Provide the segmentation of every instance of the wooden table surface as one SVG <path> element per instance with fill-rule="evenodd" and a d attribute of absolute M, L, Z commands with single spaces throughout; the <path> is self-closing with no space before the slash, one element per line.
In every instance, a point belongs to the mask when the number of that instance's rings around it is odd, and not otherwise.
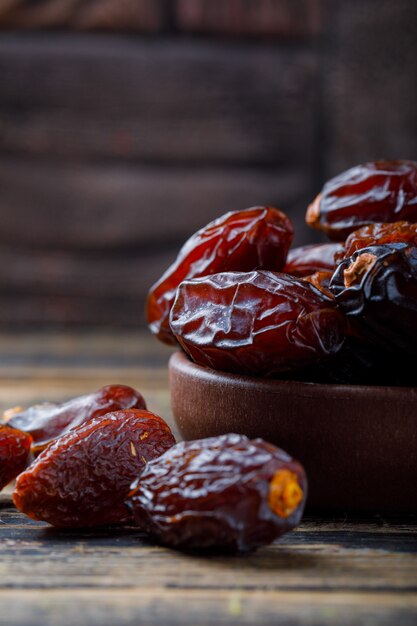
<path fill-rule="evenodd" d="M 116 625 L 196 625 L 267 624 L 304 625 L 370 625 L 415 626 L 417 619 L 417 517 L 389 518 L 379 515 L 361 518 L 346 514 L 307 514 L 299 528 L 275 543 L 248 556 L 189 556 L 153 545 L 135 528 L 103 529 L 96 531 L 57 531 L 44 524 L 27 519 L 12 507 L 9 490 L 0 495 L 0 626 Z M 122 335 L 34 335 L 0 336 L 0 408 L 47 400 L 60 400 L 116 382 L 134 385 L 143 392 L 150 408 L 173 424 L 170 411 L 166 364 L 170 350 L 159 346 L 149 337 L 131 333 Z"/>

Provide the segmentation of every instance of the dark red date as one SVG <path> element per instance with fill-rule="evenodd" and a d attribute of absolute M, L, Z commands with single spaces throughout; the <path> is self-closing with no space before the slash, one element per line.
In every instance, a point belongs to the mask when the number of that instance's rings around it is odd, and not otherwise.
<path fill-rule="evenodd" d="M 375 245 L 381 245 L 395 243 L 406 243 L 417 246 L 417 224 L 413 224 L 405 221 L 376 224 L 370 224 L 359 229 L 350 234 L 340 252 L 337 252 L 335 257 L 337 262 L 350 257 L 358 250 Z"/>
<path fill-rule="evenodd" d="M 128 522 L 131 517 L 124 503 L 131 484 L 148 462 L 161 454 L 176 443 L 168 426 L 163 419 L 145 410 L 132 409 L 123 411 L 117 411 L 94 419 L 73 429 L 48 446 L 28 469 L 18 477 L 13 495 L 13 501 L 18 509 L 33 519 L 45 521 L 57 527 L 88 527 Z"/>
<path fill-rule="evenodd" d="M 231 212 L 210 223 L 192 236 L 181 249 L 175 262 L 168 269 L 157 283 L 153 285 L 149 292 L 147 302 L 147 318 L 151 332 L 164 343 L 171 344 L 176 343 L 169 326 L 169 316 L 178 285 L 184 280 L 227 271 L 249 271 L 262 268 L 277 271 L 282 270 L 293 236 L 292 223 L 284 213 L 272 207 L 255 207 L 241 211 Z"/>
<path fill-rule="evenodd" d="M 350 233 L 367 224 L 404 220 L 417 223 L 417 162 L 404 160 L 402 161 L 378 161 L 356 166 L 342 173 L 325 184 L 322 191 L 308 208 L 306 217 L 307 225 L 324 232 L 333 240 L 343 241 Z"/>
<path fill-rule="evenodd" d="M 357 251 L 349 258 L 340 263 L 330 282 L 330 287 L 340 306 L 345 312 L 351 324 L 359 335 L 387 350 L 391 350 L 398 357 L 407 353 L 414 359 L 417 348 L 417 248 L 403 243 L 367 247 Z"/>
<path fill-rule="evenodd" d="M 330 271 L 319 271 L 312 274 L 304 277 L 304 280 L 310 283 L 315 287 L 324 293 L 329 297 L 332 297 L 332 293 L 329 286 L 330 285 L 330 281 L 334 273 Z"/>
<path fill-rule="evenodd" d="M 187 550 L 199 550 L 216 549 L 228 551 L 249 551 L 269 543 L 284 533 L 297 526 L 301 519 L 307 494 L 307 480 L 302 466 L 281 450 L 260 439 L 250 440 L 243 435 L 229 434 L 222 436 L 177 444 L 158 459 L 149 463 L 132 487 L 127 503 L 131 507 L 137 525 L 164 545 Z"/>
<path fill-rule="evenodd" d="M 332 297 L 328 296 L 303 279 L 283 274 L 261 271 L 245 273 L 229 272 L 183 282 L 179 287 L 171 315 L 171 328 L 181 346 L 195 362 L 219 370 L 262 376 L 277 376 L 284 372 L 294 371 L 336 353 L 343 344 L 345 333 L 345 318 Z"/>
<path fill-rule="evenodd" d="M 30 460 L 31 436 L 25 433 L 9 426 L 0 424 L 0 491 L 19 474 L 26 468 Z"/>
<path fill-rule="evenodd" d="M 343 251 L 343 246 L 339 243 L 328 243 L 324 244 L 313 244 L 295 248 L 289 251 L 286 264 L 284 268 L 283 272 L 296 276 L 303 277 L 308 276 L 317 272 L 329 271 L 333 271 L 336 265 L 335 256 Z"/>
<path fill-rule="evenodd" d="M 74 398 L 62 404 L 46 403 L 33 406 L 25 410 L 14 412 L 7 423 L 13 426 L 31 434 L 34 443 L 32 448 L 33 454 L 38 454 L 52 441 L 66 432 L 86 421 L 113 411 L 135 408 L 146 409 L 146 402 L 140 393 L 132 388 L 124 385 L 108 385 L 93 393 Z"/>

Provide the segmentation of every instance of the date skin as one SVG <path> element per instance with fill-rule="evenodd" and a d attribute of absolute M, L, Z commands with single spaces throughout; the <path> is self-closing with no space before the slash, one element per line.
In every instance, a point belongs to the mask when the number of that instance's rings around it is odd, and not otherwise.
<path fill-rule="evenodd" d="M 283 274 L 264 271 L 256 271 L 245 273 L 224 273 L 184 282 L 179 287 L 176 300 L 171 313 L 171 327 L 180 345 L 195 362 L 214 369 L 258 376 L 278 376 L 285 372 L 295 371 L 336 353 L 343 344 L 345 333 L 345 317 L 336 305 L 333 297 L 328 296 L 303 279 Z"/>
<path fill-rule="evenodd" d="M 30 451 L 31 445 L 31 436 L 7 425 L 0 425 L 0 491 L 19 474 L 26 468 L 30 461 L 31 457 Z"/>
<path fill-rule="evenodd" d="M 13 495 L 13 501 L 18 509 L 33 519 L 45 521 L 57 527 L 89 527 L 125 523 L 132 517 L 124 503 L 131 483 L 137 477 L 148 462 L 163 453 L 174 444 L 175 440 L 168 426 L 161 417 L 144 410 L 132 409 L 113 412 L 80 425 L 58 439 L 44 450 L 29 468 L 18 477 Z"/>
<path fill-rule="evenodd" d="M 350 233 L 367 224 L 395 222 L 402 220 L 417 222 L 417 162 L 405 160 L 401 161 L 381 161 L 366 163 L 349 169 L 326 183 L 321 192 L 307 209 L 306 220 L 308 225 L 325 233 L 332 240 L 343 241 Z"/>
<path fill-rule="evenodd" d="M 287 254 L 293 238 L 293 227 L 289 218 L 283 212 L 271 207 L 254 207 L 241 211 L 230 212 L 212 222 L 194 234 L 182 247 L 175 261 L 149 291 L 146 308 L 147 318 L 150 330 L 158 339 L 167 344 L 175 345 L 175 341 L 169 325 L 169 316 L 179 284 L 185 280 L 227 271 L 249 271 L 260 268 L 279 271 L 284 267 Z"/>
<path fill-rule="evenodd" d="M 335 257 L 337 262 L 341 261 L 352 256 L 355 251 L 374 245 L 381 245 L 395 243 L 406 243 L 417 246 L 417 224 L 410 223 L 406 221 L 399 221 L 391 223 L 371 224 L 359 229 L 350 234 L 340 252 L 337 252 Z"/>
<path fill-rule="evenodd" d="M 335 256 L 343 251 L 343 246 L 339 243 L 327 243 L 323 244 L 313 244 L 295 248 L 289 251 L 286 264 L 284 268 L 283 272 L 296 276 L 303 277 L 308 276 L 317 272 L 329 271 L 333 271 L 336 265 Z"/>
<path fill-rule="evenodd" d="M 329 286 L 330 285 L 330 281 L 334 273 L 330 271 L 318 271 L 313 274 L 304 277 L 304 280 L 310 283 L 329 297 L 332 298 L 333 296 Z"/>
<path fill-rule="evenodd" d="M 340 306 L 345 312 L 351 324 L 359 336 L 396 354 L 399 360 L 401 355 L 408 354 L 414 359 L 417 348 L 417 248 L 403 243 L 367 247 L 357 251 L 349 258 L 340 263 L 330 282 L 330 288 Z"/>
<path fill-rule="evenodd" d="M 146 403 L 141 394 L 133 388 L 123 385 L 108 385 L 93 393 L 75 398 L 61 404 L 49 403 L 43 403 L 18 412 L 12 411 L 12 416 L 8 419 L 7 423 L 30 434 L 33 439 L 32 452 L 37 455 L 59 436 L 86 421 L 113 411 L 133 408 L 146 409 Z"/>
<path fill-rule="evenodd" d="M 249 551 L 270 543 L 275 539 L 298 525 L 301 519 L 307 494 L 307 480 L 302 466 L 281 450 L 260 439 L 250 440 L 242 435 L 229 434 L 221 436 L 177 444 L 161 457 L 149 463 L 133 486 L 127 502 L 131 508 L 138 526 L 161 543 L 178 549 L 200 551 L 211 549 L 229 551 Z"/>

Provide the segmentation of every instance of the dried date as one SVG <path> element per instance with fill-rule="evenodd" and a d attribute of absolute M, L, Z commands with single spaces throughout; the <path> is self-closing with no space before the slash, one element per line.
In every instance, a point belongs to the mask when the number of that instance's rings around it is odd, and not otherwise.
<path fill-rule="evenodd" d="M 321 360 L 337 352 L 343 344 L 345 333 L 345 318 L 333 298 L 320 291 L 303 279 L 283 274 L 264 271 L 255 271 L 247 273 L 229 272 L 183 282 L 179 287 L 170 320 L 172 330 L 181 346 L 195 362 L 215 369 L 259 376 L 277 376 L 284 372 L 294 371 Z"/>
<path fill-rule="evenodd" d="M 400 221 L 391 223 L 371 224 L 363 227 L 355 231 L 349 235 L 341 251 L 337 252 L 335 257 L 337 262 L 350 257 L 358 250 L 375 245 L 381 245 L 395 243 L 406 243 L 417 246 L 417 224 L 413 224 L 406 221 Z"/>
<path fill-rule="evenodd" d="M 329 286 L 330 285 L 330 281 L 333 275 L 333 272 L 327 271 L 318 271 L 313 274 L 304 277 L 304 281 L 305 280 L 310 283 L 315 287 L 327 295 L 327 296 L 332 297 L 332 293 Z"/>
<path fill-rule="evenodd" d="M 295 248 L 289 251 L 283 272 L 296 276 L 303 277 L 308 276 L 317 272 L 329 271 L 333 271 L 336 264 L 335 257 L 343 251 L 343 246 L 339 243 L 327 243 L 325 244 L 313 244 Z"/>
<path fill-rule="evenodd" d="M 27 470 L 18 477 L 13 495 L 13 501 L 18 509 L 33 519 L 45 521 L 57 527 L 88 527 L 128 522 L 131 515 L 124 503 L 131 484 L 148 462 L 163 453 L 174 444 L 175 440 L 168 426 L 161 417 L 144 410 L 130 409 L 110 413 L 93 419 L 73 429 L 48 446 Z"/>
<path fill-rule="evenodd" d="M 9 426 L 0 424 L 0 491 L 27 467 L 31 457 L 30 453 L 31 443 L 31 439 L 30 435 Z"/>
<path fill-rule="evenodd" d="M 367 163 L 353 167 L 327 182 L 320 193 L 308 208 L 306 217 L 307 225 L 324 232 L 333 240 L 343 241 L 350 233 L 367 224 L 400 221 L 417 222 L 417 162 L 404 160 L 402 161 L 380 161 Z"/>
<path fill-rule="evenodd" d="M 230 434 L 221 436 L 178 444 L 159 458 L 149 463 L 133 486 L 127 502 L 139 527 L 165 545 L 187 550 L 197 550 L 216 549 L 228 551 L 249 551 L 269 543 L 284 533 L 297 526 L 301 519 L 307 493 L 307 480 L 302 466 L 283 451 L 260 439 L 250 440 L 243 435 Z"/>
<path fill-rule="evenodd" d="M 277 271 L 282 270 L 293 236 L 292 223 L 284 213 L 272 207 L 254 207 L 246 210 L 230 212 L 210 223 L 192 236 L 181 249 L 176 260 L 168 269 L 156 284 L 151 287 L 147 300 L 146 310 L 150 330 L 160 340 L 168 344 L 176 344 L 169 326 L 169 316 L 178 285 L 184 280 L 227 271 L 249 271 L 262 268 Z"/>
<path fill-rule="evenodd" d="M 113 411 L 135 408 L 146 409 L 146 404 L 142 395 L 131 387 L 123 385 L 108 385 L 93 393 L 75 398 L 61 404 L 45 403 L 33 406 L 25 410 L 12 410 L 11 417 L 7 420 L 8 424 L 29 433 L 33 439 L 32 451 L 37 456 L 49 443 L 66 432 L 86 421 Z"/>
<path fill-rule="evenodd" d="M 417 248 L 403 243 L 367 247 L 357 251 L 349 258 L 339 264 L 330 282 L 330 288 L 340 306 L 345 312 L 351 324 L 360 336 L 383 348 L 399 355 L 408 353 L 414 358 L 417 347 Z"/>

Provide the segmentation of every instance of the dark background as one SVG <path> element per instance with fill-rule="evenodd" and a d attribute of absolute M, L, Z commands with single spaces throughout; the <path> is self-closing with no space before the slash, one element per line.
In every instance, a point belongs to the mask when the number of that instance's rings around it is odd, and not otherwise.
<path fill-rule="evenodd" d="M 143 328 L 146 291 L 174 257 L 181 243 L 195 230 L 226 211 L 270 203 L 288 212 L 296 226 L 296 245 L 321 239 L 303 225 L 306 206 L 327 178 L 355 164 L 378 158 L 417 158 L 417 0 L 113 0 L 0 0 L 0 325 L 1 329 Z"/>

